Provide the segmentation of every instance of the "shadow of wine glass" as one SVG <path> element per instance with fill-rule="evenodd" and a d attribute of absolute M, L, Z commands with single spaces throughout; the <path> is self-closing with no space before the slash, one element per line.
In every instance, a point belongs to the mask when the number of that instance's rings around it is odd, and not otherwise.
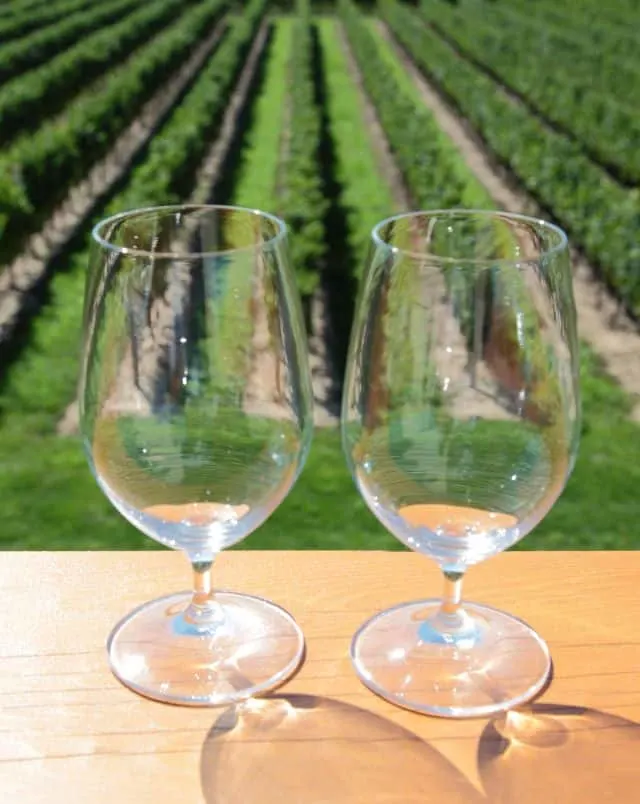
<path fill-rule="evenodd" d="M 640 801 L 638 766 L 640 754 L 640 724 L 593 709 L 550 704 L 535 704 L 529 707 L 507 713 L 489 723 L 482 734 L 478 749 L 478 769 L 487 800 L 492 804 L 539 804 L 543 802 L 614 802 L 622 804 Z"/>
<path fill-rule="evenodd" d="M 273 800 L 298 804 L 369 804 L 372 799 L 389 804 L 416 804 L 431 800 L 448 804 L 480 804 L 483 799 L 469 781 L 439 752 L 411 732 L 366 710 L 329 698 L 299 695 L 288 695 L 259 699 L 225 710 L 214 724 L 204 743 L 201 756 L 201 782 L 205 801 L 211 804 L 255 804 Z"/>

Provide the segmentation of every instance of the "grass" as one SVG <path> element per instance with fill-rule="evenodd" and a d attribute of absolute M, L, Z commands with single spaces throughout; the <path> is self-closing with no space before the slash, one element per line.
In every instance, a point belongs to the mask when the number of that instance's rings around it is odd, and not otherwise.
<path fill-rule="evenodd" d="M 637 458 L 640 448 L 640 427 L 627 419 L 632 401 L 607 375 L 592 354 L 585 350 L 582 356 L 582 381 L 584 414 L 582 440 L 578 461 L 565 491 L 550 513 L 534 531 L 517 545 L 515 549 L 637 549 L 640 545 L 640 525 L 636 498 L 640 480 L 640 467 Z M 295 489 L 271 520 L 245 543 L 246 547 L 318 548 L 329 549 L 349 548 L 386 549 L 399 547 L 393 538 L 387 535 L 361 503 L 345 466 L 337 432 L 325 430 L 317 433 L 308 464 Z"/>
<path fill-rule="evenodd" d="M 233 192 L 231 203 L 248 207 L 255 207 L 269 211 L 277 208 L 276 193 L 281 139 L 283 130 L 288 78 L 287 74 L 292 45 L 293 19 L 282 17 L 274 21 L 274 35 L 270 46 L 263 86 L 254 106 L 252 126 L 249 130 Z"/>
<path fill-rule="evenodd" d="M 518 545 L 520 549 L 636 549 L 640 546 L 640 521 L 638 517 L 637 489 L 640 482 L 640 466 L 637 457 L 640 446 L 640 427 L 628 419 L 632 400 L 617 384 L 606 375 L 599 360 L 585 348 L 581 360 L 581 374 L 584 422 L 579 457 L 564 494 L 551 512 L 532 535 Z"/>
<path fill-rule="evenodd" d="M 346 58 L 338 34 L 338 26 L 334 20 L 323 18 L 317 22 L 327 94 L 327 111 L 330 129 L 335 149 L 337 179 L 341 186 L 340 204 L 346 213 L 350 251 L 363 262 L 366 256 L 371 231 L 374 225 L 394 212 L 395 203 L 386 180 L 382 177 L 366 131 L 360 94 L 350 77 Z"/>

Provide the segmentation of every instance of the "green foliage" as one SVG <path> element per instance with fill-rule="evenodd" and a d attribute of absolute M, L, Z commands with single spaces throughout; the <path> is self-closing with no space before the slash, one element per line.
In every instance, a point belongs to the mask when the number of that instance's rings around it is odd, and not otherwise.
<path fill-rule="evenodd" d="M 357 89 L 351 80 L 347 80 L 348 66 L 344 51 L 341 46 L 337 26 L 333 20 L 323 19 L 317 22 L 321 47 L 322 68 L 326 84 L 328 123 L 335 150 L 336 174 L 340 187 L 340 205 L 345 212 L 348 243 L 348 253 L 354 257 L 354 262 L 346 267 L 352 276 L 359 275 L 360 267 L 364 265 L 370 245 L 371 231 L 374 225 L 395 211 L 391 191 L 380 171 L 370 144 L 363 136 L 364 121 L 362 108 Z"/>
<path fill-rule="evenodd" d="M 284 185 L 280 211 L 292 231 L 291 254 L 299 290 L 303 296 L 312 294 L 318 283 L 318 265 L 325 252 L 325 234 L 323 220 L 327 205 L 324 195 L 319 159 L 321 128 L 320 110 L 316 103 L 312 59 L 312 31 L 309 0 L 299 0 L 293 35 L 293 46 L 289 69 L 290 114 L 288 148 L 282 168 Z"/>
<path fill-rule="evenodd" d="M 640 100 L 640 73 L 636 70 L 625 72 L 624 63 L 619 58 L 612 59 L 610 51 L 594 50 L 593 43 L 575 42 L 544 27 L 532 28 L 526 21 L 476 4 L 454 7 L 437 0 L 424 0 L 421 13 L 436 29 L 452 39 L 463 52 L 481 64 L 509 88 L 519 93 L 534 110 L 565 129 L 583 145 L 593 158 L 610 168 L 625 181 L 635 184 L 640 178 L 640 152 L 636 146 L 640 137 L 640 122 L 637 115 L 637 104 Z M 554 58 L 545 58 L 545 54 L 552 54 Z"/>
<path fill-rule="evenodd" d="M 0 400 L 3 415 L 0 432 L 0 494 L 5 507 L 0 545 L 5 549 L 157 549 L 157 544 L 126 523 L 104 498 L 90 473 L 78 439 L 58 437 L 54 428 L 60 412 L 73 394 L 77 371 L 80 313 L 86 254 L 77 254 L 70 273 L 55 276 L 51 303 L 37 320 L 31 348 L 12 369 Z M 640 539 L 636 499 L 640 468 L 636 459 L 640 438 L 640 428 L 627 420 L 629 397 L 604 374 L 590 352 L 582 355 L 582 381 L 585 417 L 581 454 L 566 492 L 540 526 L 517 546 L 524 549 L 639 549 Z M 402 545 L 379 524 L 355 490 L 343 456 L 337 429 L 317 430 L 307 465 L 289 497 L 257 532 L 240 544 L 240 548 L 314 549 L 402 549 Z"/>
<path fill-rule="evenodd" d="M 239 169 L 235 177 L 231 198 L 218 199 L 238 206 L 264 210 L 277 210 L 277 185 L 287 92 L 287 74 L 293 40 L 293 19 L 281 18 L 274 21 L 272 34 L 265 56 L 266 63 L 259 94 L 255 98 L 251 126 L 243 133 Z M 239 384 L 244 384 L 245 372 L 242 368 L 245 358 L 241 344 L 251 338 L 251 321 L 245 316 L 235 317 L 232 310 L 250 303 L 252 288 L 251 276 L 254 269 L 247 265 L 247 273 L 236 280 L 234 289 L 227 288 L 225 307 L 220 307 L 219 328 L 214 334 L 209 353 L 225 384 L 229 384 L 229 373 L 237 375 Z M 236 349 L 232 351 L 226 343 L 236 343 Z"/>
<path fill-rule="evenodd" d="M 640 465 L 632 456 L 640 447 L 640 427 L 627 419 L 630 406 L 629 397 L 607 377 L 598 360 L 585 349 L 582 356 L 581 384 L 583 399 L 583 428 L 578 460 L 564 493 L 548 515 L 532 534 L 517 545 L 517 549 L 638 549 L 640 545 L 640 527 L 637 516 L 637 488 L 640 481 Z"/>
<path fill-rule="evenodd" d="M 4 263 L 12 257 L 28 235 L 33 232 L 64 197 L 73 184 L 83 179 L 91 165 L 104 156 L 115 139 L 139 112 L 141 104 L 161 85 L 192 51 L 194 45 L 219 16 L 223 6 L 223 0 L 205 0 L 151 42 L 130 61 L 113 71 L 98 94 L 87 93 L 67 108 L 64 116 L 42 126 L 35 134 L 21 137 L 0 157 L 0 213 L 5 221 L 4 234 L 0 247 L 0 262 Z"/>
<path fill-rule="evenodd" d="M 420 99 L 405 81 L 406 74 L 401 76 L 395 59 L 377 32 L 366 21 L 350 0 L 342 0 L 339 7 L 352 48 L 362 74 L 365 87 L 375 106 L 381 123 L 416 207 L 426 209 L 466 206 L 476 207 L 492 207 L 491 199 L 463 163 L 459 154 Z M 388 369 L 396 372 L 396 385 L 404 369 L 410 377 L 415 363 L 412 351 L 412 338 L 403 339 L 396 336 L 389 339 L 395 348 L 389 356 Z M 390 320 L 402 328 L 410 325 L 404 318 L 410 313 L 405 301 L 407 293 L 411 293 L 411 277 L 415 270 L 415 263 L 410 262 L 405 273 L 406 287 L 405 292 L 390 292 L 387 296 L 390 308 Z M 426 383 L 433 377 L 433 366 L 425 370 Z M 396 280 L 400 282 L 401 272 L 396 263 Z M 392 214 L 390 209 L 383 217 Z"/>
<path fill-rule="evenodd" d="M 75 46 L 63 51 L 42 66 L 3 85 L 0 89 L 0 142 L 5 143 L 14 138 L 19 131 L 29 127 L 31 132 L 40 121 L 58 111 L 66 102 L 89 82 L 108 69 L 112 69 L 121 60 L 129 57 L 133 48 L 148 40 L 149 36 L 175 19 L 177 11 L 186 4 L 180 0 L 158 0 L 148 7 L 144 7 L 126 17 L 116 25 L 109 26 L 79 41 Z"/>
<path fill-rule="evenodd" d="M 15 549 L 157 549 L 158 545 L 125 522 L 105 499 L 88 470 L 79 439 L 56 436 L 55 424 L 75 390 L 82 300 L 87 254 L 81 251 L 69 256 L 70 269 L 53 277 L 50 302 L 35 321 L 31 340 L 18 362 L 12 366 L 0 394 L 0 494 L 4 507 L 1 547 Z M 582 359 L 582 384 L 585 413 L 581 454 L 567 489 L 545 521 L 517 547 L 528 549 L 640 548 L 636 498 L 640 478 L 638 426 L 627 420 L 631 401 L 585 350 Z M 343 457 L 337 429 L 318 430 L 305 471 L 289 496 L 268 521 L 240 547 L 292 549 L 402 549 L 402 545 L 382 528 L 355 490 Z M 319 24 L 327 92 L 327 113 L 336 149 L 336 166 L 348 227 L 349 245 L 364 262 L 371 226 L 394 210 L 390 193 L 363 132 L 363 121 L 356 88 L 349 77 L 335 22 L 324 18 Z M 233 202 L 266 207 L 273 202 L 290 41 L 287 33 L 270 52 L 267 75 L 276 61 L 276 70 L 256 103 L 249 141 Z M 111 107 L 83 98 L 86 119 L 77 118 L 78 132 L 90 127 L 94 137 L 111 141 L 129 102 L 134 115 L 144 98 L 182 62 L 207 26 L 203 15 L 190 25 L 190 39 L 183 35 L 184 22 L 151 43 L 144 58 L 157 66 L 138 71 L 143 52 L 110 76 L 128 88 L 120 95 L 113 90 Z M 66 173 L 75 170 L 75 160 L 82 163 L 74 176 L 83 177 L 93 160 L 84 157 L 95 146 L 79 137 L 69 158 L 60 138 L 51 146 L 49 166 L 41 171 L 41 189 L 31 196 L 35 184 L 20 182 L 20 161 L 3 161 L 4 170 L 0 176 L 0 227 L 4 216 L 15 227 L 16 211 L 24 210 L 25 220 L 31 203 L 55 193 L 58 181 L 68 188 Z M 183 185 L 180 170 L 193 171 L 172 158 L 166 164 L 170 171 L 149 186 L 142 169 L 134 175 L 155 196 L 162 197 L 164 181 L 168 193 Z M 404 94 L 411 95 L 411 82 L 377 36 L 378 54 Z M 467 104 L 479 104 L 484 96 L 498 94 L 489 80 L 477 88 L 474 83 L 457 85 Z M 518 129 L 510 136 L 509 126 L 517 126 L 513 117 L 498 116 L 495 125 L 518 155 Z M 584 219 L 584 225 L 613 227 L 616 211 L 603 215 L 598 204 Z M 437 51 L 446 66 L 468 77 L 464 64 L 446 48 Z M 177 125 L 158 130 L 159 144 L 170 130 L 173 144 L 184 141 Z M 431 146 L 434 129 L 425 130 L 416 154 Z M 118 209 L 138 191 L 131 189 L 117 200 Z M 461 174 L 466 172 L 461 159 L 448 164 Z M 58 123 L 42 128 L 54 139 Z M 536 138 L 540 129 L 525 127 L 524 134 Z M 565 195 L 572 203 L 575 191 L 572 183 Z M 491 122 L 493 106 L 479 119 Z M 165 147 L 168 160 L 172 147 L 156 145 L 158 155 Z M 44 138 L 37 132 L 33 139 L 43 147 Z M 456 187 L 471 187 L 458 177 Z M 164 59 L 172 62 L 170 67 L 159 69 Z M 539 177 L 535 163 L 529 176 Z M 158 50 L 158 63 L 148 54 Z M 80 114 L 72 104 L 68 115 Z M 579 177 L 582 162 L 573 166 Z M 419 101 L 413 92 L 414 112 Z M 445 136 L 436 131 L 440 144 Z M 548 159 L 557 162 L 550 149 Z M 11 5 L 28 5 L 16 0 Z"/>
<path fill-rule="evenodd" d="M 524 11 L 529 19 L 544 25 L 555 24 L 567 34 L 576 37 L 581 36 L 593 46 L 606 39 L 607 43 L 614 43 L 614 50 L 622 45 L 622 53 L 626 53 L 626 46 L 630 49 L 629 55 L 633 58 L 635 52 L 632 48 L 637 47 L 638 35 L 639 10 L 636 0 L 616 0 L 615 4 L 611 3 L 604 4 L 599 0 L 572 0 L 562 3 L 552 0 L 495 0 L 497 6 L 505 10 Z"/>
<path fill-rule="evenodd" d="M 445 132 L 436 123 L 435 130 L 429 129 L 429 136 L 436 136 L 438 147 L 443 153 L 448 155 L 447 160 L 450 166 L 456 173 L 462 190 L 461 205 L 471 209 L 490 209 L 495 206 L 487 190 L 475 176 L 460 155 L 456 147 Z M 409 98 L 413 99 L 414 104 L 421 109 L 425 109 L 424 101 L 415 83 L 398 58 L 394 50 L 387 40 L 382 36 L 374 18 L 370 18 L 366 21 L 377 48 L 379 56 L 384 62 L 387 72 L 395 78 L 398 91 L 403 93 Z"/>
<path fill-rule="evenodd" d="M 40 6 L 44 6 L 49 4 L 52 0 L 10 0 L 0 5 L 0 19 L 8 21 L 19 16 L 27 12 L 32 15 L 39 14 L 42 9 L 35 10 Z"/>
<path fill-rule="evenodd" d="M 456 104 L 460 111 L 478 131 L 495 154 L 508 165 L 525 186 L 569 233 L 601 271 L 607 282 L 636 314 L 640 314 L 640 246 L 637 235 L 640 224 L 640 203 L 638 190 L 626 191 L 588 158 L 578 144 L 544 125 L 522 105 L 511 102 L 500 90 L 495 82 L 457 54 L 433 31 L 424 25 L 414 12 L 392 0 L 382 0 L 380 7 L 384 18 L 416 62 Z"/>
<path fill-rule="evenodd" d="M 501 15 L 496 18 L 497 25 L 502 17 L 526 26 L 534 36 L 546 33 L 545 41 L 549 50 L 568 46 L 581 56 L 589 55 L 610 74 L 609 66 L 617 61 L 623 69 L 637 70 L 637 50 L 639 42 L 637 31 L 626 19 L 622 27 L 616 21 L 611 8 L 604 9 L 599 1 L 596 9 L 580 8 L 573 4 L 559 4 L 553 0 L 545 0 L 532 3 L 528 0 L 509 0 L 495 4 L 487 9 L 492 15 L 494 11 Z M 599 71 L 592 60 L 591 77 L 594 82 L 600 81 Z"/>
<path fill-rule="evenodd" d="M 0 82 L 4 82 L 22 72 L 37 66 L 76 42 L 78 38 L 94 30 L 98 25 L 106 25 L 116 20 L 128 11 L 140 5 L 145 0 L 113 0 L 98 3 L 87 10 L 83 10 L 71 15 L 59 24 L 38 30 L 28 36 L 5 45 L 0 52 Z"/>
<path fill-rule="evenodd" d="M 47 2 L 47 8 L 41 10 L 37 13 L 28 8 L 5 18 L 0 19 L 0 41 L 6 42 L 10 39 L 24 36 L 33 30 L 55 22 L 65 16 L 91 4 L 93 0 L 58 0 L 58 2 Z M 13 2 L 7 5 L 20 5 Z"/>
<path fill-rule="evenodd" d="M 365 88 L 373 101 L 390 145 L 417 207 L 425 209 L 460 206 L 470 185 L 478 186 L 470 173 L 463 174 L 459 169 L 460 156 L 452 145 L 444 139 L 436 121 L 423 105 L 417 105 L 413 96 L 405 91 L 381 54 L 378 41 L 351 0 L 340 0 L 339 9 L 346 28 L 353 51 L 363 76 Z M 490 201 L 485 196 L 485 201 L 488 206 Z"/>
<path fill-rule="evenodd" d="M 158 548 L 156 544 L 125 524 L 99 491 L 89 471 L 78 440 L 56 436 L 55 427 L 61 413 L 72 398 L 76 388 L 83 293 L 88 254 L 81 250 L 70 256 L 70 270 L 55 276 L 51 289 L 51 301 L 35 321 L 31 343 L 8 373 L 0 398 L 2 421 L 0 444 L 0 493 L 13 494 L 15 505 L 9 515 L 15 518 L 15 527 L 1 538 L 3 546 L 42 547 L 135 547 Z M 265 0 L 254 0 L 242 20 L 237 20 L 227 40 L 226 50 L 220 49 L 209 65 L 218 57 L 216 71 L 206 69 L 169 122 L 159 131 L 157 143 L 172 144 L 180 156 L 185 136 L 193 137 L 190 123 L 204 120 L 201 114 L 189 121 L 188 114 L 201 107 L 204 96 L 214 101 L 213 89 L 222 94 L 222 87 L 212 85 L 211 78 L 215 74 L 222 79 L 221 69 L 236 70 L 235 62 L 242 63 L 243 48 L 250 40 L 257 20 L 264 10 Z M 181 180 L 185 164 L 175 157 L 150 186 L 148 170 L 134 174 L 131 186 L 114 201 L 114 208 L 123 209 L 127 198 L 154 192 L 154 202 L 160 202 Z M 26 490 L 33 498 L 33 488 L 40 489 L 39 503 L 27 512 Z M 209 144 L 207 127 L 198 129 L 204 145 Z M 158 168 L 159 150 L 149 151 L 149 158 Z M 223 103 L 228 97 L 228 91 L 217 103 Z"/>
<path fill-rule="evenodd" d="M 274 22 L 272 36 L 265 59 L 266 63 L 259 93 L 254 102 L 250 127 L 243 133 L 242 150 L 238 169 L 230 199 L 223 200 L 235 205 L 266 210 L 275 209 L 277 205 L 276 192 L 287 86 L 286 76 L 292 45 L 292 19 L 284 18 Z"/>
<path fill-rule="evenodd" d="M 210 57 L 193 88 L 175 109 L 169 122 L 151 142 L 147 157 L 142 165 L 134 171 L 130 187 L 112 206 L 113 210 L 160 204 L 178 203 L 187 197 L 197 170 L 221 121 L 231 92 L 264 12 L 265 0 L 254 0 L 247 7 L 242 16 L 234 19 L 231 29 L 216 52 Z"/>
<path fill-rule="evenodd" d="M 83 248 L 69 257 L 70 267 L 69 272 L 58 274 L 53 281 L 51 302 L 35 321 L 31 345 L 21 354 L 21 360 L 11 368 L 0 397 L 0 409 L 7 418 L 6 423 L 13 432 L 21 431 L 26 420 L 31 420 L 24 428 L 42 434 L 52 434 L 58 416 L 73 397 L 78 369 L 78 356 L 83 288 L 89 256 Z M 112 203 L 112 208 L 122 210 L 136 194 L 146 197 L 149 203 L 161 203 L 183 170 L 182 160 L 175 159 L 157 176 L 153 189 L 147 184 L 148 172 L 141 170 L 132 177 L 130 185 Z M 205 71 L 176 112 L 181 118 L 171 118 L 159 132 L 157 142 L 177 144 L 175 138 L 186 125 L 190 97 L 201 99 L 204 88 L 211 93 L 210 73 Z M 249 39 L 248 22 L 238 22 L 228 41 L 238 43 L 241 32 Z M 264 0 L 254 0 L 252 7 L 255 13 L 264 7 Z M 148 196 L 149 191 L 155 193 L 153 197 Z"/>

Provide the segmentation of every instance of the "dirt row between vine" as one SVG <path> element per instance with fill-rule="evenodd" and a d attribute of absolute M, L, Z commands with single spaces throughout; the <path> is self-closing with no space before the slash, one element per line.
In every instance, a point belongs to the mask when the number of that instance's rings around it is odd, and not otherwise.
<path fill-rule="evenodd" d="M 440 343 L 433 356 L 434 364 L 441 378 L 449 377 L 462 390 L 454 395 L 452 401 L 452 413 L 461 418 L 476 416 L 492 419 L 504 419 L 512 416 L 501 402 L 471 386 L 466 379 L 468 352 L 465 340 L 454 316 L 442 276 L 435 271 L 430 273 L 430 282 L 421 283 L 420 292 L 424 308 L 432 307 L 435 297 L 441 301 L 434 310 L 434 319 L 438 321 L 440 329 L 448 333 L 448 341 Z M 374 152 L 380 173 L 390 188 L 398 212 L 405 211 L 413 207 L 412 199 L 401 172 L 397 165 L 377 112 L 365 89 L 362 74 L 352 52 L 344 28 L 340 23 L 339 28 L 341 44 L 345 53 L 350 75 L 359 92 L 363 117 Z M 492 383 L 485 366 L 479 368 L 483 375 L 479 378 L 487 387 Z"/>
<path fill-rule="evenodd" d="M 358 91 L 363 121 L 370 142 L 376 157 L 379 171 L 391 191 L 397 212 L 407 211 L 412 207 L 411 197 L 402 175 L 396 163 L 376 110 L 365 89 L 362 75 L 350 46 L 347 36 L 342 23 L 338 23 L 339 38 L 348 66 L 349 74 Z"/>
<path fill-rule="evenodd" d="M 336 426 L 339 421 L 339 410 L 336 406 L 334 398 L 334 390 L 336 386 L 335 368 L 332 361 L 329 347 L 327 300 L 325 289 L 320 286 L 313 293 L 308 303 L 308 353 L 313 399 L 314 426 L 319 427 L 327 427 Z M 291 144 L 291 131 L 292 109 L 291 86 L 295 80 L 290 63 L 287 76 L 288 86 L 286 104 L 284 110 L 284 121 L 281 142 L 275 195 L 277 199 L 281 199 L 285 191 L 286 177 L 286 166 Z"/>
<path fill-rule="evenodd" d="M 221 178 L 223 172 L 225 160 L 237 135 L 241 115 L 247 102 L 251 87 L 256 76 L 259 63 L 267 43 L 269 31 L 269 23 L 264 20 L 257 34 L 226 109 L 218 134 L 201 165 L 196 178 L 193 191 L 188 203 L 201 204 L 209 202 Z M 79 424 L 78 399 L 70 403 L 57 425 L 58 434 L 66 436 L 77 433 Z M 172 311 L 167 315 L 163 315 L 158 325 L 162 328 L 171 327 L 172 321 Z"/>
<path fill-rule="evenodd" d="M 92 167 L 86 179 L 71 189 L 67 197 L 56 209 L 40 231 L 28 238 L 23 252 L 0 273 L 0 345 L 10 340 L 23 313 L 30 305 L 32 293 L 46 280 L 50 263 L 64 248 L 85 222 L 97 204 L 123 177 L 130 168 L 136 156 L 150 139 L 202 67 L 220 40 L 227 26 L 226 20 L 221 20 L 213 29 L 190 58 L 169 81 L 165 83 L 145 105 L 138 116 L 118 138 L 105 158 Z"/>
<path fill-rule="evenodd" d="M 626 392 L 640 399 L 640 334 L 636 325 L 623 310 L 619 302 L 612 297 L 599 279 L 595 270 L 583 256 L 573 250 L 573 275 L 580 336 L 602 360 L 607 371 Z M 378 21 L 377 25 L 384 38 L 392 47 L 413 81 L 422 98 L 442 129 L 455 144 L 466 164 L 484 186 L 498 206 L 507 211 L 524 213 L 545 217 L 545 212 L 506 169 L 491 155 L 479 136 L 420 71 L 407 53 L 397 42 L 383 21 Z M 631 416 L 633 420 L 640 421 L 640 402 L 636 401 Z"/>

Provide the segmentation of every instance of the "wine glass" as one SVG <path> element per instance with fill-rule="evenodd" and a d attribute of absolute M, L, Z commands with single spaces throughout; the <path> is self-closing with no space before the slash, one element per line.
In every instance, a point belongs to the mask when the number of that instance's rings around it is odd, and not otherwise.
<path fill-rule="evenodd" d="M 379 695 L 412 710 L 449 717 L 481 716 L 516 706 L 543 689 L 551 668 L 546 643 L 523 621 L 487 606 L 461 602 L 461 584 L 467 568 L 510 547 L 538 525 L 560 495 L 576 460 L 580 412 L 576 318 L 567 237 L 558 227 L 533 218 L 497 212 L 455 210 L 416 212 L 391 218 L 377 224 L 352 332 L 342 409 L 343 446 L 357 486 L 370 510 L 393 535 L 411 549 L 431 557 L 445 574 L 444 597 L 401 604 L 370 619 L 357 631 L 351 646 L 352 661 L 361 680 Z"/>
<path fill-rule="evenodd" d="M 161 701 L 194 705 L 223 705 L 263 693 L 284 682 L 296 669 L 303 655 L 303 635 L 293 618 L 277 605 L 257 597 L 211 588 L 211 566 L 218 552 L 242 540 L 266 520 L 290 491 L 306 459 L 312 435 L 312 396 L 301 307 L 289 261 L 286 227 L 279 219 L 258 211 L 233 207 L 192 205 L 143 209 L 117 215 L 98 224 L 93 231 L 91 262 L 86 288 L 80 400 L 81 431 L 89 464 L 102 491 L 124 518 L 149 537 L 169 547 L 184 551 L 194 570 L 194 591 L 169 595 L 140 606 L 114 628 L 107 645 L 113 674 L 136 692 Z"/>

